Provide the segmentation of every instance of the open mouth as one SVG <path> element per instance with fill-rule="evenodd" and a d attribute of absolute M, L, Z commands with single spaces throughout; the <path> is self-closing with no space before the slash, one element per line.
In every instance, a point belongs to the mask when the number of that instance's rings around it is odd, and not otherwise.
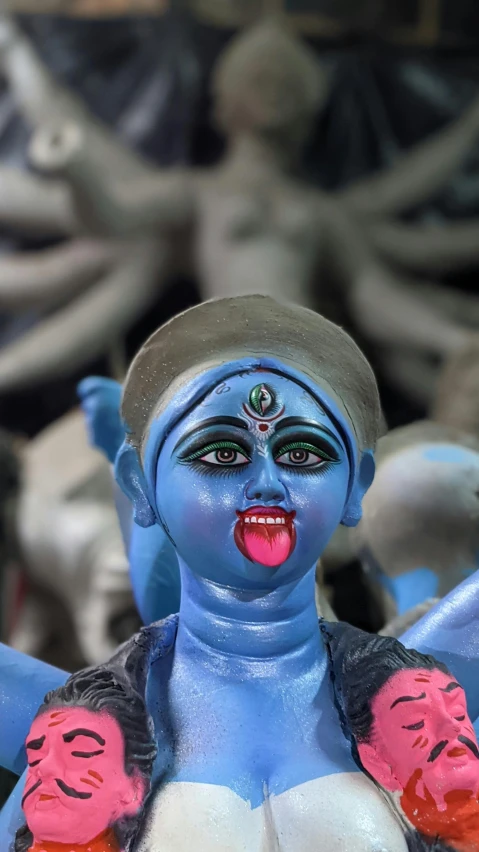
<path fill-rule="evenodd" d="M 268 507 L 255 506 L 244 512 L 237 511 L 238 520 L 234 530 L 235 543 L 242 554 L 251 561 L 269 567 L 274 568 L 284 563 L 292 553 L 296 544 L 296 532 L 294 524 L 295 512 L 287 512 L 283 509 L 278 507 Z"/>

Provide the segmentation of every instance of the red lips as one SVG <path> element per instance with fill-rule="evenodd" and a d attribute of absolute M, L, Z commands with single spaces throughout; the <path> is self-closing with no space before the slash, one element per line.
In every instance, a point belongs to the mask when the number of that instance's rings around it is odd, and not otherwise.
<path fill-rule="evenodd" d="M 273 568 L 277 567 L 285 562 L 292 553 L 296 544 L 296 532 L 294 524 L 295 512 L 288 512 L 279 507 L 255 506 L 243 512 L 237 510 L 238 520 L 234 531 L 235 542 L 241 553 L 252 562 Z"/>

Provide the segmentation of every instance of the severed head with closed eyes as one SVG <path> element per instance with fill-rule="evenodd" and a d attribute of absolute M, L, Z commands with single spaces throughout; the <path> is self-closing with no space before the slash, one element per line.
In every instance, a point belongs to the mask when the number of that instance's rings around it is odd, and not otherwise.
<path fill-rule="evenodd" d="M 127 850 L 136 831 L 136 820 L 148 791 L 155 748 L 148 717 L 142 699 L 128 686 L 121 683 L 111 671 L 100 667 L 73 675 L 64 686 L 48 694 L 33 723 L 26 741 L 28 768 L 22 804 L 27 824 L 17 835 L 15 850 L 43 848 L 44 843 L 66 843 L 73 849 L 92 843 L 94 849 Z"/>
<path fill-rule="evenodd" d="M 335 625 L 328 625 L 328 641 L 335 676 L 340 684 L 340 701 L 349 730 L 353 736 L 361 765 L 381 786 L 392 792 L 411 791 L 411 785 L 418 794 L 418 807 L 425 806 L 428 798 L 440 812 L 459 791 L 475 798 L 479 793 L 479 751 L 475 732 L 467 709 L 465 692 L 446 666 L 432 657 L 404 647 L 398 640 L 389 637 L 371 636 L 348 626 L 342 635 Z"/>

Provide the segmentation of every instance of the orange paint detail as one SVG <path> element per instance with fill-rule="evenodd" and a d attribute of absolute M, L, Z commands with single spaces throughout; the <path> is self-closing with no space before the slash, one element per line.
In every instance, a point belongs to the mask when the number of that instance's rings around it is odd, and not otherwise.
<path fill-rule="evenodd" d="M 419 735 L 413 744 L 413 748 L 417 746 L 421 741 L 422 739 L 422 735 Z"/>
<path fill-rule="evenodd" d="M 428 744 L 429 740 L 427 737 L 424 742 L 421 746 L 421 749 L 425 748 Z"/>
<path fill-rule="evenodd" d="M 121 849 L 115 837 L 112 829 L 108 829 L 107 831 L 95 839 L 86 844 L 76 845 L 71 845 L 67 843 L 47 842 L 35 842 L 28 852 L 65 852 L 66 848 L 70 852 L 121 852 Z"/>
<path fill-rule="evenodd" d="M 93 770 L 88 770 L 88 774 L 93 777 L 97 779 L 100 783 L 103 783 L 104 780 L 102 776 L 97 772 Z"/>
<path fill-rule="evenodd" d="M 443 811 L 439 811 L 433 797 L 425 786 L 420 796 L 416 791 L 422 776 L 422 770 L 417 770 L 410 779 L 401 798 L 401 806 L 406 816 L 418 831 L 431 838 L 438 837 L 459 852 L 479 852 L 479 800 L 468 790 L 456 790 L 445 793 L 444 800 L 447 808 Z"/>
<path fill-rule="evenodd" d="M 93 787 L 96 789 L 99 789 L 98 785 L 93 782 L 92 780 L 84 778 L 80 778 L 80 781 Z"/>

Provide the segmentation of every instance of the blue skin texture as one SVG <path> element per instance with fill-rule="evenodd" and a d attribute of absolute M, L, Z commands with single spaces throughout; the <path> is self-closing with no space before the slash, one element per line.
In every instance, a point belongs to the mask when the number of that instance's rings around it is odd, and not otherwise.
<path fill-rule="evenodd" d="M 146 698 L 157 731 L 167 731 L 167 713 L 174 719 L 175 737 L 165 735 L 154 775 L 163 774 L 166 759 L 169 780 L 225 785 L 257 808 L 268 794 L 278 794 L 301 783 L 332 773 L 356 771 L 332 701 L 326 655 L 319 631 L 314 596 L 315 562 L 348 510 L 351 482 L 348 456 L 342 434 L 317 401 L 289 379 L 268 373 L 254 372 L 234 376 L 217 386 L 169 432 L 157 460 L 152 508 L 177 548 L 183 591 L 173 660 L 164 657 L 151 665 Z M 288 512 L 295 511 L 296 545 L 288 559 L 276 569 L 251 562 L 240 551 L 233 538 L 238 512 L 256 506 L 281 508 Z M 253 388 L 262 383 L 273 389 L 285 411 L 263 443 L 256 433 L 232 425 L 226 418 L 239 418 Z M 330 460 L 305 450 L 312 464 L 301 467 L 293 465 L 285 448 L 293 442 L 328 450 Z M 227 466 L 215 462 L 216 452 L 210 448 L 224 442 L 237 457 L 237 463 Z M 289 417 L 301 418 L 306 425 L 286 426 Z M 156 423 L 150 431 L 149 442 L 157 446 Z M 188 461 L 189 454 L 201 451 L 203 460 Z M 329 735 L 318 737 L 318 724 Z M 211 735 L 220 728 L 221 738 Z M 300 717 L 300 725 L 291 722 Z"/>
<path fill-rule="evenodd" d="M 439 585 L 437 575 L 430 569 L 426 567 L 421 567 L 404 573 L 396 577 L 390 577 L 379 570 L 376 575 L 380 583 L 391 596 L 396 605 L 398 615 L 402 615 L 411 608 L 416 606 L 428 599 L 436 596 Z"/>
<path fill-rule="evenodd" d="M 180 599 L 180 579 L 178 563 L 174 549 L 162 527 L 158 526 L 144 528 L 133 522 L 131 503 L 117 486 L 114 496 L 125 546 L 128 555 L 135 602 L 144 624 L 149 624 L 178 611 Z M 125 438 L 125 429 L 121 416 L 122 387 L 120 383 L 104 377 L 91 376 L 79 383 L 77 391 L 85 418 L 90 443 L 104 454 L 113 465 Z"/>
<path fill-rule="evenodd" d="M 166 684 L 177 731 L 181 734 L 182 749 L 174 749 L 168 733 L 163 738 L 157 770 L 169 758 L 169 778 L 225 784 L 257 806 L 265 795 L 263 778 L 269 778 L 268 793 L 278 793 L 307 780 L 334 772 L 355 770 L 332 703 L 325 656 L 318 629 L 314 600 L 314 564 L 339 522 L 352 525 L 360 519 L 360 501 L 371 480 L 372 467 L 366 455 L 351 469 L 345 437 L 337 428 L 338 417 L 329 417 L 313 396 L 282 376 L 243 371 L 229 380 L 226 394 L 211 380 L 212 391 L 175 423 L 163 444 L 164 425 L 152 422 L 141 471 L 135 451 L 125 446 L 117 459 L 117 475 L 134 505 L 135 519 L 146 526 L 160 524 L 177 550 L 183 592 L 174 654 L 152 663 L 146 696 L 158 732 L 164 720 Z M 284 414 L 316 421 L 315 428 L 308 427 L 308 442 L 328 441 L 335 452 L 335 461 L 308 473 L 279 463 L 273 434 L 262 453 L 250 434 L 227 424 L 220 429 L 242 439 L 248 460 L 236 470 L 204 471 L 198 463 L 179 462 L 178 441 L 209 417 L 237 417 L 253 385 L 261 380 L 275 388 L 285 405 Z M 454 591 L 404 637 L 404 643 L 443 658 L 466 689 L 470 714 L 477 719 L 479 707 L 479 577 L 477 573 Z M 297 544 L 291 556 L 277 569 L 250 563 L 233 543 L 236 510 L 257 505 L 292 507 L 296 512 Z M 11 651 L 2 648 L 0 682 L 10 704 L 0 726 L 0 754 L 7 740 L 17 759 L 35 711 L 47 689 L 58 686 L 59 674 L 32 660 L 28 674 L 24 668 L 28 658 L 18 659 L 13 689 L 7 676 Z M 4 836 L 21 817 L 17 809 L 20 784 L 0 819 L 0 837 Z M 218 434 L 218 426 L 201 430 L 206 442 Z M 316 394 L 330 413 L 334 407 L 319 388 Z M 215 730 L 207 730 L 204 721 L 214 709 Z M 16 716 L 16 743 L 11 741 L 11 717 Z M 21 687 L 24 672 L 28 698 L 22 702 Z M 275 755 L 275 767 L 268 760 L 260 755 Z M 298 430 L 286 429 L 280 439 Z"/>

